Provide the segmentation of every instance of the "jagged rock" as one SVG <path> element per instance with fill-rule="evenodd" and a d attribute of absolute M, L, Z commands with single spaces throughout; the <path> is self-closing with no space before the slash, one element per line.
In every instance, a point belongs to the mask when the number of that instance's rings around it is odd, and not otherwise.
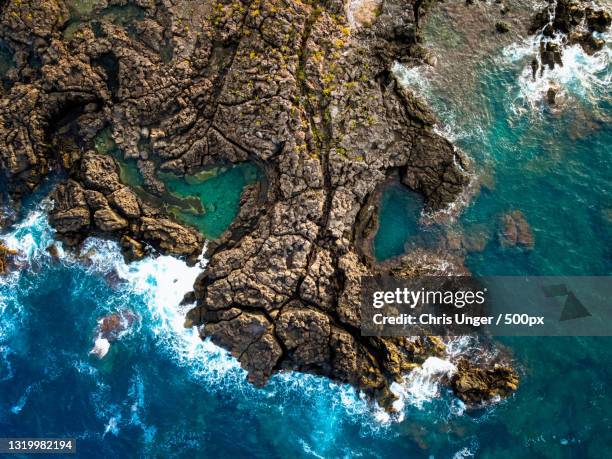
<path fill-rule="evenodd" d="M 495 23 L 495 28 L 498 33 L 505 33 L 510 32 L 511 28 L 510 24 L 504 21 L 499 21 Z"/>
<path fill-rule="evenodd" d="M 252 160 L 261 166 L 266 180 L 244 193 L 242 210 L 233 226 L 207 250 L 208 264 L 194 286 L 195 307 L 186 320 L 239 359 L 253 383 L 262 384 L 278 369 L 300 369 L 351 384 L 390 407 L 390 385 L 430 355 L 439 355 L 441 346 L 431 339 L 362 338 L 359 329 L 360 278 L 394 269 L 378 266 L 364 256 L 356 232 L 373 196 L 391 173 L 399 174 L 406 185 L 424 196 L 428 212 L 448 208 L 469 186 L 470 163 L 463 153 L 435 132 L 435 116 L 412 92 L 400 86 L 391 69 L 400 58 L 413 64 L 430 59 L 422 49 L 420 27 L 431 1 L 384 0 L 376 10 L 359 11 L 364 21 L 354 28 L 343 2 L 318 3 L 282 0 L 221 2 L 176 0 L 170 2 L 139 1 L 143 17 L 120 22 L 83 20 L 73 37 L 60 34 L 67 20 L 64 2 L 6 2 L 0 16 L 0 27 L 19 57 L 34 54 L 44 65 L 33 69 L 25 56 L 19 60 L 15 83 L 0 102 L 0 161 L 9 178 L 11 195 L 19 198 L 36 187 L 52 167 L 62 169 L 71 178 L 56 187 L 51 222 L 65 241 L 76 244 L 96 229 L 120 240 L 127 258 L 141 258 L 145 244 L 195 263 L 203 248 L 203 238 L 197 231 L 172 219 L 160 204 L 166 192 L 159 168 L 179 174 L 198 171 L 205 166 Z M 422 251 L 407 255 L 393 274 L 404 276 L 443 272 L 449 265 L 456 274 L 467 271 L 449 255 Z M 135 161 L 144 184 L 135 198 L 134 183 L 121 183 L 118 157 Z M 112 137 L 113 157 L 101 153 L 99 138 L 106 128 Z M 79 147 L 66 158 L 49 147 L 63 140 Z M 176 26 L 186 7 L 190 7 L 190 28 Z M 33 15 L 26 22 L 15 19 L 11 12 Z"/>
<path fill-rule="evenodd" d="M 47 253 L 55 260 L 58 260 L 60 255 L 59 250 L 56 244 L 50 244 L 46 249 Z"/>
<path fill-rule="evenodd" d="M 6 246 L 0 241 L 0 275 L 4 275 L 11 269 L 11 265 L 12 257 L 18 254 L 17 250 L 12 249 Z"/>
<path fill-rule="evenodd" d="M 586 53 L 592 54 L 602 49 L 605 44 L 603 38 L 594 36 L 594 32 L 601 34 L 607 31 L 610 27 L 612 20 L 610 13 L 604 8 L 593 8 L 591 2 L 572 0 L 557 0 L 548 4 L 534 15 L 530 29 L 531 34 L 542 30 L 544 38 L 541 43 L 541 52 L 543 65 L 549 65 L 552 69 L 556 63 L 561 65 L 561 51 L 556 44 L 547 40 L 558 34 L 564 34 L 568 36 L 567 44 L 580 44 Z M 557 49 L 550 49 L 551 45 Z"/>
<path fill-rule="evenodd" d="M 495 399 L 497 397 L 507 397 L 518 388 L 519 379 L 517 374 L 511 367 L 500 364 L 494 364 L 491 368 L 486 367 L 484 368 L 470 363 L 463 358 L 457 365 L 456 372 L 452 375 L 450 383 L 454 393 L 456 395 L 469 405 L 480 405 L 483 401 Z"/>
<path fill-rule="evenodd" d="M 562 65 L 562 50 L 557 43 L 551 42 L 541 42 L 540 51 L 540 57 L 542 66 L 548 66 L 550 70 L 554 69 L 555 65 Z"/>
<path fill-rule="evenodd" d="M 112 206 L 119 210 L 126 218 L 137 218 L 140 214 L 140 210 L 137 197 L 128 187 L 124 187 L 109 195 L 108 199 Z"/>
<path fill-rule="evenodd" d="M 72 180 L 66 182 L 58 185 L 52 196 L 54 203 L 53 209 L 50 213 L 50 219 L 51 223 L 59 233 L 79 233 L 88 229 L 90 224 L 90 212 L 87 205 L 83 189 L 79 183 Z"/>
<path fill-rule="evenodd" d="M 276 321 L 276 332 L 290 356 L 292 363 L 291 367 L 299 368 L 325 364 L 330 360 L 329 339 L 331 330 L 330 319 L 323 313 L 306 309 L 292 309 L 288 307 L 282 311 Z"/>
<path fill-rule="evenodd" d="M 607 11 L 603 9 L 594 9 L 588 6 L 585 11 L 587 24 L 590 30 L 595 32 L 602 33 L 606 32 L 610 27 L 612 23 L 612 18 L 611 14 Z"/>
<path fill-rule="evenodd" d="M 194 230 L 183 226 L 171 220 L 162 218 L 158 219 L 143 217 L 141 220 L 141 229 L 144 239 L 156 247 L 160 248 L 166 252 L 174 254 L 187 256 L 189 260 L 194 261 L 200 254 L 202 250 L 203 238 Z"/>
<path fill-rule="evenodd" d="M 249 372 L 249 381 L 257 385 L 263 385 L 271 375 L 274 368 L 282 353 L 281 348 L 273 334 L 273 326 L 264 314 L 243 312 L 236 310 L 236 314 L 229 320 L 224 320 L 214 323 L 205 324 L 206 334 L 212 337 L 215 342 L 229 350 L 245 367 Z"/>
<path fill-rule="evenodd" d="M 52 224 L 59 233 L 77 233 L 87 229 L 90 224 L 90 215 L 88 207 L 75 207 L 70 209 L 62 211 L 54 211 L 51 215 Z"/>
<path fill-rule="evenodd" d="M 109 350 L 111 343 L 118 340 L 131 330 L 135 323 L 140 320 L 139 316 L 131 310 L 122 310 L 122 311 L 104 316 L 98 320 L 98 324 L 95 330 L 96 337 L 95 342 L 90 354 L 96 355 L 100 359 L 105 357 Z"/>
<path fill-rule="evenodd" d="M 81 174 L 84 185 L 88 188 L 107 194 L 114 192 L 122 187 L 119 177 L 117 165 L 111 156 L 97 154 L 93 152 L 87 152 L 83 157 L 81 165 Z"/>
<path fill-rule="evenodd" d="M 583 49 L 588 55 L 592 55 L 604 48 L 605 42 L 602 38 L 596 37 L 591 33 L 587 33 L 584 32 L 580 33 L 575 33 L 570 36 L 570 42 L 579 43 Z"/>
<path fill-rule="evenodd" d="M 121 239 L 120 243 L 124 253 L 127 259 L 131 261 L 140 259 L 144 257 L 145 253 L 143 244 L 128 236 L 124 235 Z"/>
<path fill-rule="evenodd" d="M 139 320 L 139 316 L 135 312 L 126 309 L 119 312 L 107 315 L 98 320 L 98 326 L 95 328 L 99 336 L 111 342 L 115 341 L 120 338 L 123 334 Z"/>
<path fill-rule="evenodd" d="M 550 86 L 547 91 L 546 95 L 546 99 L 549 105 L 554 106 L 556 103 L 556 97 L 558 92 L 558 88 L 551 86 Z"/>
<path fill-rule="evenodd" d="M 85 197 L 88 207 L 94 211 L 107 207 L 108 207 L 108 202 L 105 196 L 101 192 L 92 190 L 85 190 Z"/>
<path fill-rule="evenodd" d="M 106 207 L 98 210 L 93 215 L 96 226 L 101 230 L 107 232 L 112 232 L 124 229 L 128 227 L 128 221 L 123 218 L 110 208 Z"/>

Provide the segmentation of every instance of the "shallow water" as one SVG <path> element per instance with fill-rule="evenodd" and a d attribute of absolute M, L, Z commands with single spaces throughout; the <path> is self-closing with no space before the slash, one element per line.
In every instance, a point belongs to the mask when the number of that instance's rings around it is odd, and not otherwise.
<path fill-rule="evenodd" d="M 241 195 L 245 187 L 254 183 L 261 178 L 258 167 L 252 163 L 242 163 L 234 166 L 216 168 L 204 171 L 199 174 L 184 177 L 178 177 L 167 174 L 162 178 L 170 193 L 181 198 L 197 197 L 201 204 L 200 208 L 191 210 L 181 209 L 176 212 L 177 217 L 183 221 L 197 227 L 207 238 L 216 239 L 228 228 L 238 213 Z"/>
<path fill-rule="evenodd" d="M 382 193 L 379 206 L 379 228 L 373 242 L 373 251 L 377 260 L 382 261 L 398 256 L 405 252 L 410 242 L 419 232 L 419 220 L 423 205 L 423 200 L 421 196 L 408 190 L 398 182 L 386 187 Z"/>
<path fill-rule="evenodd" d="M 5 42 L 4 40 L 0 40 L 0 78 L 4 78 L 9 70 L 15 66 L 15 64 L 13 56 L 13 52 L 10 48 Z"/>
<path fill-rule="evenodd" d="M 112 139 L 110 128 L 101 131 L 94 140 L 95 147 L 98 152 L 112 155 L 118 163 L 121 181 L 133 187 L 141 199 L 163 207 L 180 221 L 198 228 L 206 238 L 217 239 L 228 228 L 238 213 L 241 195 L 245 187 L 262 179 L 260 168 L 253 163 L 247 162 L 233 165 L 208 168 L 192 175 L 187 175 L 183 177 L 168 173 L 159 173 L 159 178 L 165 183 L 167 190 L 161 197 L 154 196 L 144 190 L 144 181 L 135 159 L 125 159 L 122 152 Z"/>
<path fill-rule="evenodd" d="M 594 57 L 586 56 L 577 46 L 565 51 L 565 67 L 545 74 L 543 81 L 531 82 L 529 43 L 523 49 L 514 45 L 481 66 L 479 83 L 470 106 L 478 106 L 475 112 L 463 114 L 454 107 L 461 107 L 461 100 L 439 98 L 435 83 L 426 80 L 425 69 L 396 69 L 404 82 L 418 89 L 432 105 L 441 119 L 440 131 L 470 155 L 482 184 L 481 191 L 463 212 L 455 225 L 467 233 L 478 231 L 488 235 L 484 252 L 468 254 L 467 265 L 475 274 L 605 275 L 612 274 L 612 164 L 610 160 L 612 101 L 610 97 L 610 78 L 612 67 L 609 47 Z M 522 211 L 534 234 L 535 245 L 532 251 L 502 248 L 497 237 L 501 215 L 516 209 Z M 550 107 L 541 99 L 552 80 L 561 86 L 560 107 Z"/>
<path fill-rule="evenodd" d="M 102 3 L 101 0 L 70 0 L 68 4 L 70 14 L 70 18 L 62 33 L 65 39 L 71 39 L 82 25 L 87 21 L 91 19 L 96 20 L 106 20 L 119 25 L 125 26 L 136 20 L 140 20 L 144 18 L 144 10 L 138 6 L 132 4 L 109 6 L 102 9 L 97 17 L 92 17 L 93 10 Z"/>

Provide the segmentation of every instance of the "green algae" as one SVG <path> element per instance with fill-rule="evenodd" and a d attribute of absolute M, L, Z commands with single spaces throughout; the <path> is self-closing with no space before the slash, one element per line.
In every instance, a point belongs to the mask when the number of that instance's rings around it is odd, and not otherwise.
<path fill-rule="evenodd" d="M 124 27 L 136 20 L 140 20 L 144 18 L 144 9 L 138 6 L 130 4 L 117 6 L 110 6 L 103 9 L 98 13 L 94 14 L 97 5 L 101 3 L 100 0 L 83 0 L 81 1 L 73 1 L 69 3 L 70 19 L 63 32 L 63 37 L 68 40 L 72 39 L 83 24 L 90 20 L 100 21 L 105 20 Z"/>
<path fill-rule="evenodd" d="M 15 67 L 14 54 L 11 48 L 2 40 L 0 40 L 0 78 L 5 78 L 7 74 L 10 69 Z"/>
<path fill-rule="evenodd" d="M 71 17 L 72 18 L 80 18 L 85 17 L 92 13 L 93 9 L 102 2 L 99 0 L 72 0 L 67 2 Z"/>

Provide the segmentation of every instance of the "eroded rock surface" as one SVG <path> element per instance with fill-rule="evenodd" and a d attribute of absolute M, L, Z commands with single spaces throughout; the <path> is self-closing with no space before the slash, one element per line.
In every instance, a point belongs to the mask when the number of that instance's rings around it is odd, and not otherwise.
<path fill-rule="evenodd" d="M 479 403 L 483 400 L 506 397 L 518 388 L 518 377 L 513 369 L 507 366 L 499 364 L 495 364 L 490 368 L 482 368 L 471 364 L 466 360 L 462 360 L 458 363 L 456 372 L 451 377 L 450 384 L 455 394 L 465 402 L 475 404 Z"/>
<path fill-rule="evenodd" d="M 118 238 L 129 259 L 144 256 L 147 246 L 194 261 L 204 244 L 200 234 L 166 214 L 121 180 L 116 159 L 92 150 L 96 135 L 108 127 L 124 158 L 136 161 L 148 193 L 160 195 L 165 190 L 157 170 L 185 174 L 213 164 L 253 160 L 262 166 L 267 182 L 245 192 L 239 217 L 223 237 L 208 248 L 209 263 L 194 286 L 196 304 L 187 321 L 238 358 L 254 384 L 264 384 L 275 371 L 290 369 L 319 374 L 352 384 L 390 407 L 390 384 L 431 355 L 441 355 L 444 345 L 435 338 L 401 339 L 364 338 L 359 331 L 360 277 L 382 270 L 363 255 L 355 229 L 371 196 L 391 173 L 398 173 L 405 185 L 423 194 L 428 210 L 435 211 L 450 205 L 468 184 L 469 161 L 434 130 L 435 116 L 409 91 L 399 86 L 390 70 L 396 59 L 410 55 L 421 62 L 419 26 L 430 2 L 402 0 L 371 2 L 357 11 L 356 23 L 349 22 L 349 2 L 275 0 L 137 1 L 138 15 L 121 23 L 107 18 L 102 4 L 68 29 L 69 7 L 63 0 L 8 0 L 2 4 L 0 35 L 15 51 L 16 70 L 0 104 L 0 158 L 13 196 L 17 199 L 33 190 L 51 170 L 62 170 L 69 176 L 56 187 L 51 221 L 64 241 L 77 246 L 89 233 Z M 417 253 L 406 256 L 393 271 L 397 276 L 448 272 L 449 264 L 443 254 Z M 511 372 L 483 382 L 484 386 L 515 377 Z M 465 272 L 459 260 L 456 272 Z"/>

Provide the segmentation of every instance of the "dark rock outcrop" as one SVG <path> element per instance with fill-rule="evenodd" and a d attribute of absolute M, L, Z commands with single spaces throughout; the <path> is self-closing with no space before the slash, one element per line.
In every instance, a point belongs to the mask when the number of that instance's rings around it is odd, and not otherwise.
<path fill-rule="evenodd" d="M 0 275 L 3 275 L 12 270 L 13 266 L 13 257 L 19 253 L 17 251 L 6 246 L 0 241 Z"/>
<path fill-rule="evenodd" d="M 593 2 L 585 0 L 549 0 L 547 6 L 539 11 L 534 15 L 530 29 L 531 33 L 542 32 L 542 39 L 540 45 L 540 52 L 541 72 L 547 65 L 551 70 L 556 65 L 562 65 L 562 49 L 564 45 L 580 44 L 587 54 L 592 54 L 603 49 L 605 42 L 601 37 L 594 35 L 597 33 L 601 34 L 609 29 L 612 21 L 610 13 L 603 7 L 594 7 Z"/>
<path fill-rule="evenodd" d="M 469 363 L 467 360 L 463 359 L 457 365 L 457 370 L 451 377 L 450 384 L 454 394 L 470 405 L 477 405 L 482 403 L 483 401 L 506 397 L 518 389 L 519 379 L 517 374 L 510 366 L 499 364 L 494 364 L 492 368 L 483 368 Z"/>

